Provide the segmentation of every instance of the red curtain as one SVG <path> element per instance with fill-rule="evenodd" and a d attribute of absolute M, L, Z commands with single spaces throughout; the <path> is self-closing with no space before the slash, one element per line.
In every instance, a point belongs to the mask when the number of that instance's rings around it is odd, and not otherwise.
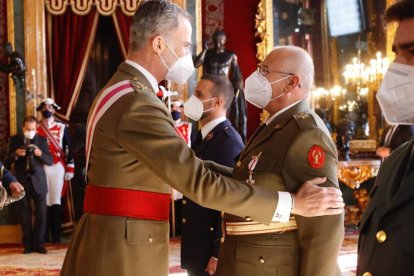
<path fill-rule="evenodd" d="M 91 46 L 95 38 L 96 29 L 98 20 L 98 13 L 93 8 L 88 14 L 81 16 L 74 14 L 70 8 L 63 15 L 57 16 L 47 15 L 47 21 L 48 30 L 47 34 L 48 70 L 51 93 L 57 103 L 61 108 L 60 113 L 64 119 L 68 120 L 71 112 L 75 105 L 87 67 Z"/>
<path fill-rule="evenodd" d="M 9 94 L 9 78 L 7 73 L 0 72 L 0 110 L 3 110 L 0 113 L 0 155 L 5 154 L 7 149 L 7 144 L 9 133 L 9 104 L 8 100 Z M 7 34 L 7 0 L 0 0 L 0 62 L 5 63 L 9 62 L 4 50 L 4 44 L 8 41 Z"/>
<path fill-rule="evenodd" d="M 115 27 L 122 52 L 124 58 L 126 58 L 127 53 L 128 51 L 130 26 L 132 21 L 132 17 L 130 16 L 125 15 L 120 9 L 117 9 L 116 12 L 112 15 Z"/>

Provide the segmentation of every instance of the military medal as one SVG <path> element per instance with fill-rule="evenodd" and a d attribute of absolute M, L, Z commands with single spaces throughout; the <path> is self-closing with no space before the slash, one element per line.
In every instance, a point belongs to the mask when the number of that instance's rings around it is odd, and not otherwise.
<path fill-rule="evenodd" d="M 253 176 L 254 170 L 256 166 L 260 156 L 263 153 L 261 152 L 257 155 L 252 155 L 252 158 L 248 165 L 248 172 L 249 176 L 247 180 L 246 181 L 247 183 L 252 185 L 253 184 L 255 183 L 255 179 L 254 181 Z"/>

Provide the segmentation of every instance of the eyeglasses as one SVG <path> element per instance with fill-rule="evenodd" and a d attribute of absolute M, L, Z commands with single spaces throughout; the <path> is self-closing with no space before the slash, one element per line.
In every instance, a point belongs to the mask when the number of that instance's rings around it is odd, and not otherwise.
<path fill-rule="evenodd" d="M 272 72 L 288 75 L 292 76 L 296 74 L 293 73 L 285 72 L 272 69 L 268 68 L 269 67 L 259 66 L 257 70 L 264 76 L 270 72 Z"/>

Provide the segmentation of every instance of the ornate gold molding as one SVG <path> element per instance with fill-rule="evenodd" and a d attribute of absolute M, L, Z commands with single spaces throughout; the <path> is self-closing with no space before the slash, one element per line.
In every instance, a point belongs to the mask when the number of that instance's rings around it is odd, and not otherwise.
<path fill-rule="evenodd" d="M 257 12 L 255 18 L 255 30 L 256 28 L 255 36 L 260 41 L 256 43 L 257 49 L 256 56 L 259 64 L 264 60 L 266 56 L 272 49 L 274 45 L 273 34 L 273 4 L 272 0 L 261 0 L 258 5 Z M 264 109 L 260 115 L 260 119 L 262 123 L 266 121 L 269 115 L 269 113 Z"/>
<path fill-rule="evenodd" d="M 273 7 L 272 0 L 261 0 L 258 6 L 256 15 L 255 24 L 255 28 L 256 30 L 255 35 L 260 41 L 256 44 L 257 48 L 257 52 L 256 56 L 260 64 L 264 60 L 265 56 L 272 50 L 273 46 Z"/>
<path fill-rule="evenodd" d="M 27 69 L 27 77 L 26 110 L 26 114 L 35 116 L 37 115 L 36 108 L 37 104 L 47 95 L 47 81 L 46 58 L 45 20 L 45 0 L 27 1 L 24 1 L 24 28 L 25 54 Z"/>
<path fill-rule="evenodd" d="M 46 9 L 50 13 L 54 15 L 59 15 L 65 13 L 67 7 L 69 6 L 75 14 L 84 15 L 90 12 L 92 6 L 95 6 L 99 14 L 107 16 L 115 12 L 118 6 L 119 6 L 124 14 L 129 16 L 133 16 L 141 1 L 142 0 L 45 0 Z"/>
<path fill-rule="evenodd" d="M 15 135 L 17 132 L 17 125 L 16 102 L 16 90 L 11 77 L 11 74 L 9 74 L 9 116 L 10 118 L 9 123 L 10 131 L 10 135 Z M 9 43 L 10 41 L 15 50 L 14 40 L 15 42 L 14 29 L 14 0 L 7 0 L 7 36 Z"/>

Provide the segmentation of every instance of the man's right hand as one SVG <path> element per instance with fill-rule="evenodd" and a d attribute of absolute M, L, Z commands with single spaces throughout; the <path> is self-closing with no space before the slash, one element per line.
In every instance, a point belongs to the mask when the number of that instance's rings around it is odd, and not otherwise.
<path fill-rule="evenodd" d="M 26 155 L 26 149 L 18 148 L 20 149 L 17 149 L 15 153 L 18 157 L 22 157 Z"/>
<path fill-rule="evenodd" d="M 307 181 L 303 183 L 297 192 L 294 196 L 294 207 L 292 210 L 293 214 L 307 217 L 311 217 L 327 215 L 334 215 L 343 213 L 344 204 L 341 191 L 339 189 L 332 187 L 322 187 L 318 186 L 326 181 L 325 177 L 322 178 L 316 178 Z"/>

